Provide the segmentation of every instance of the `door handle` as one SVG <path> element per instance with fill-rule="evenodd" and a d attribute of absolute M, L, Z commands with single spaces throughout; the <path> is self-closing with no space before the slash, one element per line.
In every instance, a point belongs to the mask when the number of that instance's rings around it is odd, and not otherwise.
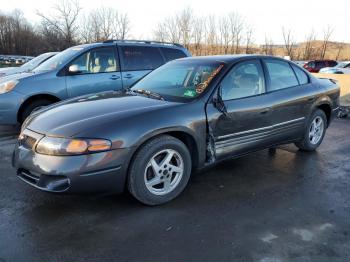
<path fill-rule="evenodd" d="M 111 80 L 115 80 L 120 79 L 120 76 L 116 75 L 112 75 L 110 78 Z"/>
<path fill-rule="evenodd" d="M 124 77 L 124 78 L 129 79 L 133 78 L 133 75 L 131 74 L 126 74 Z"/>

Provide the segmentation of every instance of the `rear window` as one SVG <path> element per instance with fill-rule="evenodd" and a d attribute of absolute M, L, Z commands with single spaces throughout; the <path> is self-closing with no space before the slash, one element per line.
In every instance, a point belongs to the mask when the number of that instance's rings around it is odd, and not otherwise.
<path fill-rule="evenodd" d="M 292 66 L 298 79 L 300 85 L 303 85 L 309 83 L 309 79 L 306 73 L 301 69 L 297 66 L 293 65 Z"/>
<path fill-rule="evenodd" d="M 265 62 L 267 67 L 270 79 L 270 85 L 269 90 L 272 91 L 300 85 L 299 84 L 298 81 L 291 67 L 288 62 L 281 61 L 277 60 L 266 60 Z"/>
<path fill-rule="evenodd" d="M 186 57 L 186 54 L 182 51 L 178 49 L 166 48 L 161 48 L 161 49 L 166 60 L 167 61 L 175 60 L 176 59 Z"/>
<path fill-rule="evenodd" d="M 121 53 L 123 64 L 123 71 L 144 70 L 152 70 L 158 67 L 164 63 L 164 61 L 158 48 L 152 47 L 130 46 L 121 46 Z"/>

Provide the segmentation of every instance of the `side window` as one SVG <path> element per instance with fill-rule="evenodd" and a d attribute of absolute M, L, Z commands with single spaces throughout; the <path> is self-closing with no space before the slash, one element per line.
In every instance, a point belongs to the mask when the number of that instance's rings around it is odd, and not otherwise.
<path fill-rule="evenodd" d="M 313 68 L 315 68 L 315 62 L 309 62 L 308 65 L 308 67 Z"/>
<path fill-rule="evenodd" d="M 123 69 L 124 71 L 143 70 L 152 70 L 158 67 L 164 63 L 163 58 L 160 53 L 158 48 L 153 47 L 131 46 L 121 46 L 121 54 L 123 61 L 124 68 Z"/>
<path fill-rule="evenodd" d="M 299 81 L 299 84 L 302 85 L 309 83 L 309 79 L 306 73 L 301 69 L 297 66 L 293 65 L 292 66 Z"/>
<path fill-rule="evenodd" d="M 176 59 L 186 57 L 186 54 L 182 51 L 178 49 L 168 48 L 161 48 L 161 50 L 167 62 Z"/>
<path fill-rule="evenodd" d="M 265 84 L 263 71 L 260 62 L 257 60 L 253 60 L 249 61 L 243 62 L 235 66 L 224 78 L 221 83 L 221 94 L 223 100 L 228 100 L 247 97 L 256 95 L 261 94 L 265 92 Z"/>
<path fill-rule="evenodd" d="M 350 63 L 348 64 L 343 68 L 350 68 Z"/>
<path fill-rule="evenodd" d="M 265 61 L 270 79 L 270 85 L 268 89 L 269 91 L 273 91 L 299 85 L 298 81 L 294 73 L 294 72 L 288 62 L 281 61 L 277 60 L 265 60 Z"/>
<path fill-rule="evenodd" d="M 79 74 L 93 74 L 98 73 L 115 72 L 120 70 L 115 54 L 114 49 L 115 48 L 109 47 L 105 48 L 93 49 L 81 55 L 70 63 L 70 65 L 77 65 L 82 73 Z"/>

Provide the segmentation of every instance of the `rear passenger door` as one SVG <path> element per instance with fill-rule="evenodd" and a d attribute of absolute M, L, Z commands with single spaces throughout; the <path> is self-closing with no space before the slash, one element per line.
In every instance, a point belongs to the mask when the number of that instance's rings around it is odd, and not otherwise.
<path fill-rule="evenodd" d="M 292 140 L 299 138 L 303 135 L 304 127 L 310 106 L 314 99 L 313 93 L 315 92 L 314 86 L 310 84 L 310 80 L 308 76 L 301 68 L 286 61 L 275 59 L 263 59 L 267 78 L 267 91 L 273 98 L 271 120 L 273 127 L 273 137 L 275 143 Z"/>
<path fill-rule="evenodd" d="M 122 79 L 124 88 L 129 87 L 141 78 L 153 70 L 157 68 L 165 63 L 163 56 L 162 56 L 158 47 L 125 45 L 122 45 L 117 48 L 119 48 L 120 57 L 122 69 Z"/>
<path fill-rule="evenodd" d="M 69 96 L 73 97 L 85 94 L 94 93 L 105 91 L 122 89 L 122 85 L 120 69 L 115 47 L 111 46 L 109 47 L 94 48 L 82 54 L 69 63 L 67 66 L 66 85 Z M 79 72 L 72 74 L 68 72 L 68 68 L 72 65 L 79 67 Z"/>

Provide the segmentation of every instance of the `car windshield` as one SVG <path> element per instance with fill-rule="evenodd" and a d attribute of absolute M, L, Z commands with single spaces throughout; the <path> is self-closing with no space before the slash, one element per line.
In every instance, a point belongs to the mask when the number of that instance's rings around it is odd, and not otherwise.
<path fill-rule="evenodd" d="M 53 55 L 52 53 L 44 53 L 34 58 L 21 66 L 21 68 L 22 68 L 27 71 L 31 71 L 32 70 L 42 63 L 44 61 Z"/>
<path fill-rule="evenodd" d="M 36 68 L 33 71 L 36 73 L 40 73 L 42 72 L 55 70 L 57 69 L 74 55 L 79 52 L 82 48 L 78 47 L 73 47 L 68 49 L 67 49 L 58 54 L 44 62 Z"/>
<path fill-rule="evenodd" d="M 192 99 L 197 97 L 206 90 L 212 80 L 219 72 L 224 65 L 222 62 L 209 62 L 185 60 L 176 61 L 170 62 L 156 69 L 134 85 L 131 89 L 133 91 L 146 91 L 157 94 L 166 98 L 177 98 Z"/>
<path fill-rule="evenodd" d="M 338 63 L 335 67 L 336 68 L 342 68 L 346 67 L 349 63 L 343 62 Z"/>

